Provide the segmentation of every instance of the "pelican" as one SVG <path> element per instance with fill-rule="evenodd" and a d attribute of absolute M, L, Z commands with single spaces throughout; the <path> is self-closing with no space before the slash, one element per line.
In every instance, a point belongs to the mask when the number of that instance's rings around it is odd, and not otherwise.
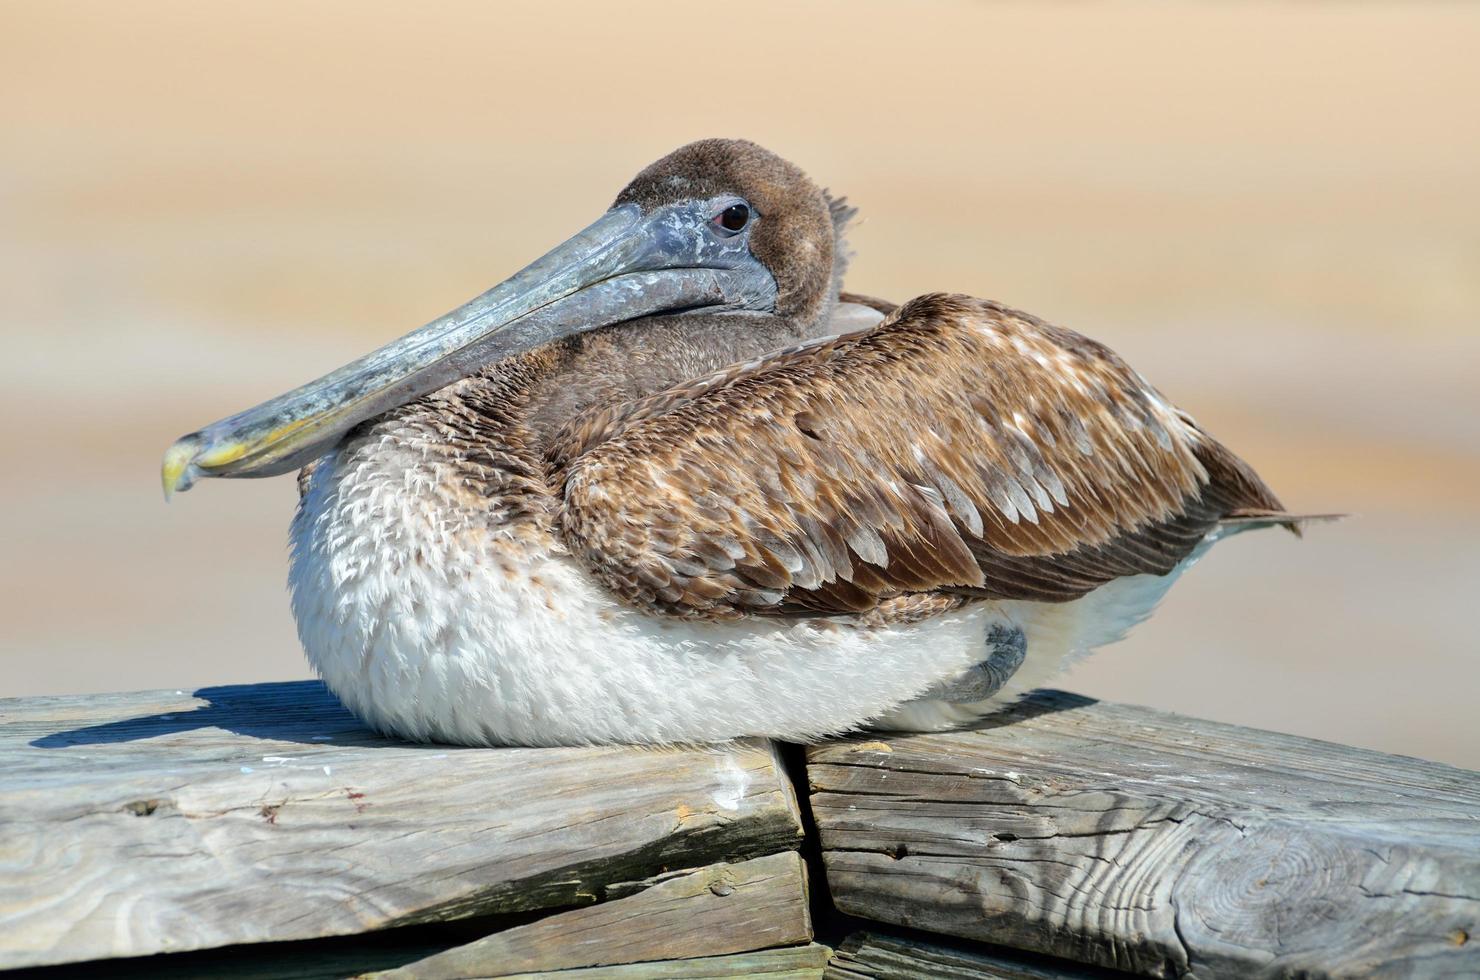
<path fill-rule="evenodd" d="M 299 470 L 300 501 L 291 525 L 290 600 L 306 657 L 338 698 L 370 727 L 410 739 L 477 745 L 712 742 L 753 734 L 805 741 L 865 726 L 938 731 L 997 711 L 1077 657 L 1122 637 L 1212 542 L 1239 528 L 1297 524 L 1254 471 L 1102 344 L 991 301 L 938 292 L 899 305 L 842 294 L 849 209 L 788 162 L 749 141 L 709 139 L 684 146 L 641 171 L 591 226 L 464 306 L 311 383 L 180 438 L 163 459 L 166 497 L 203 477 L 264 477 Z"/>

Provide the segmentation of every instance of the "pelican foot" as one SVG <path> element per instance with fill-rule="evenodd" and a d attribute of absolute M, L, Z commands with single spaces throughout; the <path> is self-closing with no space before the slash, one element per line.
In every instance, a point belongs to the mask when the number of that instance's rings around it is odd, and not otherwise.
<path fill-rule="evenodd" d="M 1026 657 L 1027 645 L 1024 632 L 1016 627 L 1002 624 L 993 624 L 988 628 L 986 642 L 989 652 L 986 658 L 956 677 L 933 686 L 921 696 L 921 700 L 941 700 L 959 704 L 984 701 L 997 694 L 1023 663 Z"/>

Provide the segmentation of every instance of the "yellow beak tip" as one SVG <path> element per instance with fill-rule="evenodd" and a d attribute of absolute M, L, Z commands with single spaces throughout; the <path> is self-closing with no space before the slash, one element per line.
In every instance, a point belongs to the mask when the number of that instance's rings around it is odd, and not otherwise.
<path fill-rule="evenodd" d="M 189 436 L 178 441 L 167 450 L 164 456 L 161 471 L 162 488 L 167 503 L 177 491 L 188 490 L 193 481 L 190 472 L 196 449 L 194 442 Z"/>

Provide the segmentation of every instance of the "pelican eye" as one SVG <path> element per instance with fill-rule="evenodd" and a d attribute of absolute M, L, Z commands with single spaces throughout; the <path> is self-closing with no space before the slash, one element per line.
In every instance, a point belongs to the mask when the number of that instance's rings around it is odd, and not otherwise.
<path fill-rule="evenodd" d="M 751 214 L 749 206 L 744 203 L 737 203 L 728 207 L 715 217 L 714 221 L 722 228 L 732 233 L 741 231 L 748 225 Z"/>

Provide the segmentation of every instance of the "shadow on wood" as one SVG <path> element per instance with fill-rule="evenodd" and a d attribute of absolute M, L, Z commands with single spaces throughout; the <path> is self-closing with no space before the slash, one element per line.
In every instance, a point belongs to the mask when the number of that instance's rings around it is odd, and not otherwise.
<path fill-rule="evenodd" d="M 381 736 L 361 724 L 319 681 L 285 682 L 204 687 L 189 693 L 192 707 L 176 708 L 185 692 L 156 692 L 164 710 L 78 727 L 63 728 L 37 737 L 28 743 L 34 747 L 50 749 L 151 739 L 209 727 L 249 738 L 267 739 L 278 742 L 367 746 L 406 746 L 413 743 Z M 121 703 L 137 707 L 148 705 L 138 694 L 114 695 L 28 699 L 29 703 L 60 720 L 80 709 L 83 715 L 95 717 L 109 699 L 121 699 Z"/>

